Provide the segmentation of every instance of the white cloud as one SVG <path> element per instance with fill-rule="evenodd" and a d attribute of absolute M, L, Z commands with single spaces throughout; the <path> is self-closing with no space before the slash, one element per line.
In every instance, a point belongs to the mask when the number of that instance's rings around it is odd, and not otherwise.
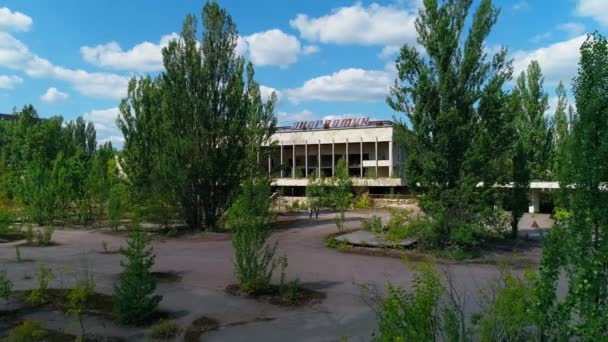
<path fill-rule="evenodd" d="M 76 70 L 54 65 L 48 61 L 31 52 L 26 45 L 11 35 L 5 32 L 0 32 L 0 67 L 21 71 L 34 78 L 50 78 L 64 81 L 69 83 L 80 93 L 87 96 L 99 98 L 120 98 L 126 95 L 126 91 L 129 79 L 128 77 L 110 73 L 97 72 L 93 73 L 82 70 Z"/>
<path fill-rule="evenodd" d="M 383 100 L 388 93 L 390 86 L 393 82 L 393 74 L 388 71 L 382 70 L 367 70 L 351 68 L 340 70 L 330 75 L 320 76 L 307 81 L 300 88 L 290 89 L 286 91 L 288 98 L 294 103 L 313 100 L 324 101 L 342 101 L 369 102 Z"/>
<path fill-rule="evenodd" d="M 414 43 L 417 36 L 414 24 L 416 16 L 415 8 L 405 9 L 393 5 L 385 6 L 374 3 L 365 8 L 360 2 L 348 7 L 342 7 L 334 9 L 331 14 L 315 18 L 311 18 L 304 14 L 298 14 L 295 19 L 290 20 L 290 25 L 299 31 L 302 38 L 311 41 L 326 43 L 372 45 L 402 45 L 406 42 Z"/>
<path fill-rule="evenodd" d="M 600 24 L 604 26 L 608 26 L 608 1 L 604 0 L 578 0 L 578 4 L 576 9 L 576 13 L 581 16 L 591 17 Z"/>
<path fill-rule="evenodd" d="M 551 38 L 552 34 L 551 32 L 546 32 L 544 33 L 535 35 L 529 40 L 534 43 L 539 43 L 543 41 L 545 41 Z"/>
<path fill-rule="evenodd" d="M 0 89 L 12 89 L 15 85 L 23 83 L 23 79 L 17 76 L 11 75 L 12 76 L 0 75 Z"/>
<path fill-rule="evenodd" d="M 124 142 L 124 138 L 121 132 L 116 125 L 116 121 L 120 113 L 118 107 L 99 110 L 92 110 L 82 115 L 83 119 L 94 124 L 97 134 L 97 139 L 99 143 L 104 143 L 110 140 L 114 146 L 121 146 Z"/>
<path fill-rule="evenodd" d="M 514 60 L 514 74 L 516 77 L 523 71 L 524 71 L 532 60 L 538 60 L 545 78 L 545 83 L 550 86 L 555 86 L 561 81 L 568 85 L 576 74 L 580 57 L 580 47 L 586 38 L 584 35 L 530 51 L 524 51 L 522 50 L 514 52 L 513 56 Z"/>
<path fill-rule="evenodd" d="M 40 98 L 43 102 L 53 103 L 67 100 L 69 96 L 67 93 L 62 92 L 58 90 L 54 87 L 50 87 Z"/>
<path fill-rule="evenodd" d="M 516 11 L 528 8 L 529 6 L 528 2 L 524 0 L 525 1 L 520 1 L 516 3 L 511 7 Z"/>
<path fill-rule="evenodd" d="M 136 45 L 129 50 L 123 51 L 119 44 L 113 41 L 108 43 L 91 47 L 89 46 L 84 46 L 79 49 L 84 60 L 96 66 L 112 69 L 145 72 L 151 72 L 163 70 L 162 52 L 162 48 L 167 46 L 171 40 L 180 38 L 175 32 L 170 34 L 163 36 L 157 44 L 146 41 Z"/>
<path fill-rule="evenodd" d="M 400 51 L 401 47 L 396 45 L 388 45 L 390 46 L 385 46 L 379 54 L 378 57 L 380 57 L 382 59 L 388 59 L 392 57 L 395 54 Z"/>
<path fill-rule="evenodd" d="M 313 119 L 313 113 L 307 109 L 297 112 L 278 112 L 278 121 L 279 121 L 278 125 L 281 126 L 289 124 L 293 122 L 301 121 L 305 121 Z"/>
<path fill-rule="evenodd" d="M 260 93 L 263 101 L 267 101 L 270 97 L 273 92 L 275 92 L 278 101 L 280 102 L 282 98 L 283 94 L 278 90 L 274 88 L 265 86 L 264 85 L 260 85 Z"/>
<path fill-rule="evenodd" d="M 585 31 L 585 25 L 580 23 L 571 22 L 567 22 L 559 25 L 557 27 L 559 30 L 564 32 L 568 34 L 569 38 L 578 36 L 584 33 Z"/>
<path fill-rule="evenodd" d="M 320 51 L 320 48 L 316 45 L 307 45 L 306 47 L 305 45 L 302 51 L 303 54 L 308 55 L 316 53 Z"/>
<path fill-rule="evenodd" d="M 298 39 L 294 36 L 287 34 L 277 29 L 273 29 L 267 31 L 256 33 L 243 38 L 247 41 L 249 56 L 252 63 L 259 66 L 274 65 L 284 68 L 296 62 L 299 55 L 302 51 L 301 45 Z"/>
<path fill-rule="evenodd" d="M 27 31 L 31 28 L 32 21 L 31 17 L 19 12 L 12 12 L 8 7 L 2 7 L 0 10 L 0 30 L 5 31 Z"/>

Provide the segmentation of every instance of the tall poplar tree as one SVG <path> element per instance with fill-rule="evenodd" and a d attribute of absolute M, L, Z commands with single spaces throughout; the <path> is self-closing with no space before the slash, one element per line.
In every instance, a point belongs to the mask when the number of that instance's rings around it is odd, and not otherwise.
<path fill-rule="evenodd" d="M 464 33 L 473 0 L 425 0 L 416 23 L 419 46 L 425 50 L 426 54 L 421 53 L 417 47 L 404 45 L 397 60 L 398 79 L 387 102 L 394 109 L 404 113 L 409 121 L 406 145 L 408 152 L 406 179 L 412 188 L 420 187 L 424 194 L 420 203 L 424 211 L 433 218 L 436 244 L 445 244 L 453 241 L 460 228 L 479 224 L 480 204 L 483 209 L 490 207 L 483 196 L 477 195 L 484 190 L 478 188 L 478 184 L 486 179 L 482 176 L 484 170 L 474 166 L 483 164 L 492 151 L 475 146 L 480 142 L 487 141 L 490 136 L 482 137 L 482 132 L 509 132 L 505 128 L 511 121 L 504 109 L 506 98 L 501 86 L 510 79 L 512 70 L 504 48 L 489 59 L 485 47 L 485 42 L 498 17 L 499 11 L 490 0 L 482 0 L 472 16 L 468 33 Z M 486 180 L 491 183 L 500 179 L 496 172 Z"/>
<path fill-rule="evenodd" d="M 119 124 L 126 138 L 124 158 L 128 175 L 135 188 L 146 189 L 176 202 L 187 225 L 195 229 L 215 229 L 219 218 L 228 207 L 238 191 L 241 181 L 252 173 L 252 165 L 262 158 L 260 145 L 270 136 L 275 124 L 273 112 L 276 95 L 266 102 L 261 99 L 259 87 L 253 80 L 253 67 L 245 65 L 244 59 L 236 55 L 238 32 L 229 14 L 213 1 L 205 4 L 202 13 L 202 39 L 198 42 L 196 18 L 191 15 L 186 17 L 179 39 L 174 40 L 162 51 L 165 70 L 156 79 L 132 80 L 128 97 L 121 102 Z"/>

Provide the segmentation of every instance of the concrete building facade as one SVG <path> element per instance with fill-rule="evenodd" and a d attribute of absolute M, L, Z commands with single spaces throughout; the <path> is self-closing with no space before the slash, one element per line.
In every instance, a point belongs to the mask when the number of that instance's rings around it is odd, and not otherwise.
<path fill-rule="evenodd" d="M 285 193 L 303 194 L 309 178 L 328 177 L 335 175 L 336 167 L 339 160 L 344 159 L 348 167 L 348 171 L 355 186 L 367 186 L 371 193 L 391 193 L 401 190 L 404 185 L 399 168 L 405 157 L 404 152 L 396 143 L 395 128 L 391 121 L 372 121 L 362 118 L 352 119 L 346 118 L 337 120 L 325 120 L 298 122 L 288 127 L 279 127 L 271 139 L 274 148 L 268 159 L 268 171 L 274 180 L 273 185 L 283 189 Z"/>

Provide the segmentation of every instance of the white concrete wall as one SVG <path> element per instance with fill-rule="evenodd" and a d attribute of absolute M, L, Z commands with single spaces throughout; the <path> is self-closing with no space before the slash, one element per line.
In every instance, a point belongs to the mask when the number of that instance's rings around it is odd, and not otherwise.
<path fill-rule="evenodd" d="M 279 144 L 287 145 L 296 144 L 304 144 L 307 140 L 310 145 L 310 143 L 317 144 L 320 140 L 322 144 L 340 143 L 345 143 L 347 140 L 352 143 L 359 143 L 363 138 L 363 142 L 375 142 L 377 137 L 379 142 L 393 141 L 393 127 L 388 126 L 386 127 L 363 127 L 353 128 L 331 129 L 296 131 L 280 131 L 274 134 L 269 141 L 275 141 Z"/>

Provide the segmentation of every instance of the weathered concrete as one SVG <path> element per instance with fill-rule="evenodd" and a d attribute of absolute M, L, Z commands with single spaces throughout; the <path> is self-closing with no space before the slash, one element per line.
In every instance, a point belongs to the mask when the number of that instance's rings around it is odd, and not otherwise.
<path fill-rule="evenodd" d="M 362 230 L 357 231 L 342 235 L 336 237 L 336 240 L 346 242 L 353 245 L 361 246 L 378 247 L 391 246 L 398 247 L 396 246 L 405 247 L 410 247 L 416 243 L 418 239 L 412 238 L 405 239 L 398 242 L 394 242 L 386 240 L 383 235 L 375 235 L 371 232 Z"/>
<path fill-rule="evenodd" d="M 288 280 L 298 278 L 305 285 L 325 292 L 328 298 L 322 303 L 302 308 L 282 308 L 248 299 L 229 296 L 222 291 L 226 285 L 236 281 L 233 274 L 231 241 L 221 239 L 205 240 L 190 238 L 170 239 L 153 243 L 157 257 L 155 270 L 183 272 L 183 280 L 179 283 L 161 283 L 157 289 L 164 297 L 160 308 L 174 312 L 177 322 L 183 327 L 202 315 L 214 317 L 222 323 L 222 329 L 203 335 L 204 341 L 336 341 L 347 335 L 350 341 L 369 341 L 375 326 L 375 311 L 360 299 L 361 284 L 371 284 L 383 292 L 387 283 L 408 286 L 412 278 L 411 270 L 398 259 L 344 253 L 324 247 L 325 237 L 336 232 L 333 213 L 322 212 L 318 220 L 309 220 L 305 213 L 280 216 L 279 228 L 290 228 L 274 233 L 270 241 L 277 241 L 279 246 L 278 254 L 289 257 Z M 37 263 L 43 263 L 53 268 L 57 278 L 51 286 L 71 286 L 76 276 L 86 271 L 94 275 L 100 292 L 111 293 L 119 272 L 121 256 L 117 254 L 100 254 L 102 241 L 106 241 L 112 251 L 124 244 L 124 238 L 95 232 L 68 230 L 57 230 L 54 239 L 61 245 L 44 248 L 21 248 L 22 258 L 35 260 L 30 262 L 15 263 L 15 249 L 9 245 L 0 245 L 0 268 L 6 269 L 18 289 L 34 288 Z M 455 285 L 467 292 L 467 311 L 474 311 L 479 306 L 478 291 L 500 273 L 496 266 L 476 264 L 472 265 L 454 264 L 446 267 L 453 275 Z M 145 341 L 145 331 L 100 323 L 91 318 L 87 323 L 89 331 L 107 335 L 122 336 L 134 341 Z M 57 312 L 45 313 L 33 314 L 53 327 L 66 327 L 76 321 Z M 386 217 L 386 213 L 356 211 L 347 215 L 346 229 L 358 228 L 360 219 L 374 215 Z M 538 259 L 541 249 L 526 251 L 533 258 Z M 275 318 L 260 322 L 259 318 Z"/>

